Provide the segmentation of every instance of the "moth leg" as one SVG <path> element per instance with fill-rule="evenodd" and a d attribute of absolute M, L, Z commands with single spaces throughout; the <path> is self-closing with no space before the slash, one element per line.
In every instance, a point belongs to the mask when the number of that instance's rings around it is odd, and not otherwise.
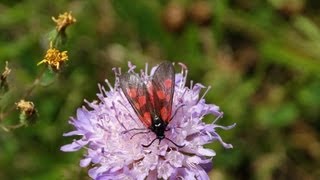
<path fill-rule="evenodd" d="M 170 139 L 168 138 L 164 138 L 168 140 L 173 144 L 179 148 L 183 148 L 185 145 L 186 144 L 182 145 L 179 145 L 174 142 Z"/>
<path fill-rule="evenodd" d="M 159 143 L 160 143 L 160 139 L 157 137 L 151 141 L 148 145 L 144 145 L 142 144 L 143 147 L 148 147 L 152 144 L 153 144 L 154 141 L 158 139 L 159 139 Z"/>

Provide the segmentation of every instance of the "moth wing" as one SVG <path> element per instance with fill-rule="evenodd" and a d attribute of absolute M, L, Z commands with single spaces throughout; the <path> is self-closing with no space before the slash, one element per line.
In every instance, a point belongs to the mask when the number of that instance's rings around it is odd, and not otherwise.
<path fill-rule="evenodd" d="M 174 66 L 169 62 L 165 62 L 161 64 L 160 64 L 154 73 L 153 77 L 151 81 L 152 91 L 152 97 L 154 108 L 156 112 L 156 114 L 160 116 L 162 120 L 166 122 L 167 124 L 171 120 L 172 106 L 174 92 L 175 80 L 175 73 Z"/>
<path fill-rule="evenodd" d="M 126 73 L 120 76 L 120 87 L 139 118 L 143 123 L 145 126 L 149 128 L 152 124 L 152 119 L 151 114 L 153 110 L 153 106 L 152 106 L 149 94 L 148 94 L 146 86 L 142 79 L 136 74 L 134 73 Z"/>

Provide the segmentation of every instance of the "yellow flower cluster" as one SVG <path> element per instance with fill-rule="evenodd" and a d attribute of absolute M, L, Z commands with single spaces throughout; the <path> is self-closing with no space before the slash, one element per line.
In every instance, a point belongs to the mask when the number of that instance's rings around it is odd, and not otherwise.
<path fill-rule="evenodd" d="M 56 27 L 58 32 L 65 30 L 68 26 L 76 22 L 76 20 L 71 14 L 71 12 L 66 12 L 63 14 L 61 14 L 57 17 L 59 18 L 52 17 L 52 19 L 57 25 Z"/>
<path fill-rule="evenodd" d="M 45 56 L 43 60 L 38 63 L 38 65 L 44 63 L 48 65 L 54 70 L 59 70 L 61 66 L 64 62 L 68 60 L 68 58 L 67 51 L 61 51 L 58 49 L 56 49 L 59 44 L 56 43 L 59 42 L 59 38 L 63 35 L 66 28 L 70 25 L 76 22 L 76 20 L 71 14 L 71 12 L 66 12 L 62 14 L 59 14 L 58 18 L 52 17 L 52 19 L 56 24 L 56 28 L 58 32 L 58 33 L 54 39 L 50 42 L 50 47 L 47 51 Z"/>
<path fill-rule="evenodd" d="M 68 58 L 67 51 L 63 51 L 61 52 L 57 49 L 56 49 L 51 46 L 50 47 L 47 51 L 45 56 L 43 60 L 38 63 L 38 65 L 45 63 L 51 66 L 53 69 L 58 70 L 59 70 L 61 64 L 68 60 Z"/>

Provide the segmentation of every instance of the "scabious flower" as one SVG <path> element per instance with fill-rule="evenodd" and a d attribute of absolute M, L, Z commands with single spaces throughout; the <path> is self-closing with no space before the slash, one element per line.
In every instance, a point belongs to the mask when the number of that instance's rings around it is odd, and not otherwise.
<path fill-rule="evenodd" d="M 106 79 L 106 82 L 110 89 L 109 91 L 99 85 L 100 92 L 97 95 L 100 101 L 87 102 L 88 108 L 84 107 L 77 109 L 77 116 L 69 121 L 76 129 L 63 135 L 70 136 L 77 135 L 81 137 L 70 144 L 62 146 L 61 150 L 67 152 L 76 151 L 82 148 L 86 148 L 86 152 L 79 165 L 85 167 L 90 165 L 89 176 L 94 179 L 180 179 L 209 179 L 207 172 L 212 166 L 212 157 L 216 155 L 212 149 L 204 148 L 204 145 L 218 140 L 225 148 L 232 148 L 232 144 L 226 144 L 215 130 L 221 128 L 226 130 L 234 127 L 235 124 L 226 127 L 215 124 L 216 120 L 209 124 L 204 123 L 202 120 L 205 115 L 212 114 L 219 119 L 223 114 L 216 105 L 206 103 L 203 95 L 201 96 L 200 91 L 205 87 L 200 84 L 195 84 L 191 83 L 190 87 L 186 87 L 187 71 L 185 66 L 181 64 L 182 69 L 181 72 L 176 74 L 172 111 L 173 112 L 178 109 L 172 120 L 168 125 L 168 131 L 165 132 L 165 136 L 177 144 L 184 145 L 181 149 L 166 139 L 163 139 L 160 144 L 155 142 L 150 147 L 143 147 L 142 144 L 147 144 L 156 137 L 155 133 L 143 133 L 133 136 L 136 132 L 126 131 L 135 128 L 139 129 L 146 128 L 135 113 L 119 86 L 119 81 L 120 69 L 114 69 L 116 76 L 114 88 Z M 141 79 L 147 81 L 152 76 L 155 71 L 156 67 L 153 67 L 149 75 L 147 65 L 145 71 L 141 71 L 140 75 Z M 134 73 L 135 67 L 129 62 L 129 72 Z"/>

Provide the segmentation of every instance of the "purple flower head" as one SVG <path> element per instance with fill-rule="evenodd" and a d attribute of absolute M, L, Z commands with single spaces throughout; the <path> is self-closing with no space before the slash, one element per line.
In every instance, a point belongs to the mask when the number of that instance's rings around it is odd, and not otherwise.
<path fill-rule="evenodd" d="M 64 136 L 71 136 L 76 135 L 81 136 L 81 138 L 61 147 L 61 150 L 67 152 L 76 151 L 82 148 L 87 149 L 86 153 L 80 163 L 80 167 L 85 167 L 91 164 L 92 168 L 89 171 L 89 176 L 94 179 L 176 179 L 180 178 L 187 179 L 209 179 L 207 172 L 212 168 L 212 157 L 216 155 L 213 150 L 205 148 L 202 146 L 217 140 L 226 148 L 232 148 L 232 145 L 225 143 L 216 131 L 217 127 L 226 130 L 233 128 L 235 124 L 227 127 L 215 124 L 216 120 L 222 117 L 223 114 L 216 105 L 205 103 L 204 95 L 200 95 L 200 91 L 205 88 L 203 85 L 190 83 L 190 87 L 186 87 L 187 71 L 185 65 L 181 64 L 181 72 L 175 75 L 175 79 L 174 94 L 172 104 L 172 111 L 174 115 L 167 127 L 165 134 L 166 139 L 163 139 L 160 144 L 156 142 L 147 147 L 141 145 L 148 144 L 157 137 L 154 132 L 142 133 L 149 130 L 140 120 L 133 108 L 119 86 L 119 81 L 120 69 L 114 69 L 116 76 L 115 84 L 113 88 L 107 80 L 106 82 L 110 89 L 109 92 L 99 85 L 100 92 L 97 95 L 100 101 L 86 102 L 89 108 L 83 107 L 78 109 L 76 117 L 71 119 L 69 123 L 76 127 L 74 131 L 64 134 Z M 140 79 L 147 83 L 152 77 L 157 67 L 152 68 L 149 75 L 147 64 L 144 72 L 140 70 L 139 75 Z M 211 113 L 217 117 L 211 124 L 207 124 L 202 121 L 203 117 Z M 129 73 L 135 73 L 135 66 L 129 63 Z M 145 129 L 138 133 L 131 129 Z M 171 142 L 184 146 L 179 148 Z M 205 93 L 211 88 L 207 88 Z"/>

